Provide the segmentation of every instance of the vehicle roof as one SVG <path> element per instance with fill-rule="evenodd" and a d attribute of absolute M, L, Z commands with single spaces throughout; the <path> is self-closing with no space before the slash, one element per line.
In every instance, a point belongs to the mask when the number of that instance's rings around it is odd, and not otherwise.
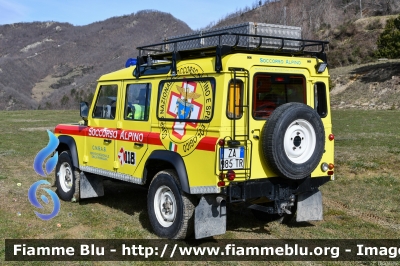
<path fill-rule="evenodd" d="M 233 54 L 228 54 L 222 57 L 222 63 L 224 71 L 230 71 L 227 69 L 231 66 L 248 68 L 250 63 L 251 67 L 255 65 L 277 67 L 275 66 L 284 67 L 309 68 L 312 66 L 305 64 L 311 60 L 314 68 L 315 62 L 322 62 L 322 60 L 305 56 L 296 56 L 296 57 L 285 54 L 284 55 L 280 54 L 280 55 L 268 53 L 231 53 Z M 102 75 L 99 79 L 99 81 L 129 80 L 135 80 L 136 78 L 134 72 L 136 66 L 131 66 L 119 70 Z M 211 65 L 214 58 L 212 54 L 198 58 L 189 58 L 181 60 L 176 63 L 179 65 L 185 63 L 195 63 L 204 66 L 207 64 L 205 68 L 206 72 L 215 72 L 213 66 Z M 236 62 L 230 59 L 235 60 L 235 57 L 251 56 L 257 60 L 246 63 L 242 61 L 242 65 L 236 65 Z M 170 71 L 160 74 L 148 74 L 140 76 L 140 79 L 147 78 L 171 76 L 171 69 Z M 171 66 L 172 62 L 168 62 L 168 63 L 164 62 L 153 65 L 155 66 Z M 290 61 L 302 61 L 301 65 L 294 65 L 290 64 Z M 259 58 L 273 60 L 266 63 L 260 63 Z M 148 66 L 145 64 L 140 66 L 143 67 Z M 232 61 L 235 65 L 232 65 Z"/>

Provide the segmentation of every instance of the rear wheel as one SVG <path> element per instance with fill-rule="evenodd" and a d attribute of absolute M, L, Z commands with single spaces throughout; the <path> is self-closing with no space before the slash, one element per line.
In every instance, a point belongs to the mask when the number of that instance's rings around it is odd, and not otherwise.
<path fill-rule="evenodd" d="M 152 181 L 149 187 L 147 203 L 148 203 L 148 209 L 149 219 L 154 231 L 158 236 L 173 239 L 183 239 L 191 235 L 193 231 L 193 221 L 194 205 L 186 194 L 181 189 L 176 173 L 172 170 L 166 170 L 158 173 Z"/>

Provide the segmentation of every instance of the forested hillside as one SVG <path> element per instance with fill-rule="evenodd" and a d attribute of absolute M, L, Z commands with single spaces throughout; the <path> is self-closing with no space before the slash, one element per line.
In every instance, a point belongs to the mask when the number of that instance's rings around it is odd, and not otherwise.
<path fill-rule="evenodd" d="M 167 37 L 193 32 L 186 23 L 169 14 L 153 10 L 145 10 L 126 16 L 116 17 L 84 26 L 75 26 L 66 23 L 50 22 L 19 23 L 0 26 L 0 110 L 35 109 L 63 109 L 76 108 L 81 100 L 91 101 L 95 88 L 96 80 L 103 74 L 123 68 L 127 58 L 137 56 L 136 46 L 160 41 Z M 211 23 L 204 29 L 235 24 L 249 21 L 297 26 L 301 26 L 303 30 L 303 38 L 328 40 L 328 62 L 331 68 L 376 61 L 377 39 L 388 19 L 396 16 L 400 11 L 400 0 L 295 0 L 268 1 L 255 1 L 252 6 L 243 8 L 222 18 L 204 18 Z"/>
<path fill-rule="evenodd" d="M 137 55 L 136 47 L 142 45 L 154 42 L 158 42 L 167 36 L 182 34 L 192 31 L 187 24 L 166 13 L 151 10 L 143 11 L 127 16 L 115 17 L 99 22 L 84 26 L 74 26 L 70 24 L 51 22 L 19 23 L 0 26 L 0 110 L 70 108 L 77 108 L 79 100 L 91 100 L 95 87 L 96 81 L 101 75 L 124 67 L 126 60 Z"/>

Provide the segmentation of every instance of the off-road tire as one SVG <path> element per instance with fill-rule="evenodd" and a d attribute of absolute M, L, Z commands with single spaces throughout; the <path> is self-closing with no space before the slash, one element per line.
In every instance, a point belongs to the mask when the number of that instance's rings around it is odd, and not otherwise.
<path fill-rule="evenodd" d="M 56 191 L 58 195 L 62 200 L 67 201 L 71 201 L 74 195 L 75 191 L 76 181 L 79 174 L 78 170 L 73 166 L 71 157 L 69 151 L 62 151 L 58 158 L 58 161 L 56 166 L 55 177 L 57 190 Z"/>
<path fill-rule="evenodd" d="M 302 179 L 310 175 L 317 167 L 323 155 L 325 143 L 325 133 L 323 124 L 317 112 L 307 105 L 300 103 L 288 103 L 278 107 L 272 114 L 266 122 L 262 130 L 262 137 L 261 142 L 264 160 L 280 177 L 296 180 Z"/>
<path fill-rule="evenodd" d="M 160 237 L 172 239 L 184 239 L 188 237 L 193 233 L 194 223 L 194 205 L 189 195 L 182 191 L 180 185 L 176 172 L 172 170 L 164 170 L 159 172 L 158 172 L 151 182 L 148 191 L 147 203 L 149 219 L 155 233 Z"/>

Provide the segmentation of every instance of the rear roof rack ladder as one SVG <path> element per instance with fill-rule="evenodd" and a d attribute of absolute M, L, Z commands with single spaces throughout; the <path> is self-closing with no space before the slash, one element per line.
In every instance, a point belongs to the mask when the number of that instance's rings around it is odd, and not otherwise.
<path fill-rule="evenodd" d="M 231 139 L 232 146 L 238 146 L 242 142 L 244 146 L 250 157 L 248 165 L 250 167 L 244 167 L 245 172 L 244 174 L 247 180 L 251 175 L 251 169 L 252 161 L 251 156 L 252 146 L 252 142 L 250 139 L 250 124 L 249 126 L 250 120 L 250 104 L 249 106 L 250 98 L 250 90 L 249 71 L 246 69 L 238 67 L 229 67 L 228 70 L 233 72 L 234 80 L 234 88 L 236 88 L 236 82 L 237 78 L 244 78 L 246 85 L 245 84 L 246 92 L 246 96 L 245 96 L 242 104 L 236 104 L 236 93 L 234 93 L 233 105 L 234 109 L 234 114 L 237 107 L 241 109 L 245 114 L 243 118 L 245 126 L 245 132 L 243 135 L 237 134 L 236 126 L 237 118 L 232 120 L 233 125 L 232 128 L 232 141 Z M 241 74 L 236 72 L 244 72 Z M 228 140 L 228 145 L 230 143 Z"/>

